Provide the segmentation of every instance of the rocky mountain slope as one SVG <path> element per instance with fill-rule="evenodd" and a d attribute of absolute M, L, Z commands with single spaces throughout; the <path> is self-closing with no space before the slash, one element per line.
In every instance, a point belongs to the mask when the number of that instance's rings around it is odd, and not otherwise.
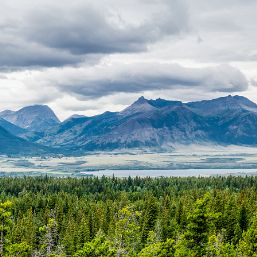
<path fill-rule="evenodd" d="M 7 111 L 1 112 L 0 126 L 3 130 L 16 138 L 22 138 L 27 140 L 22 142 L 35 142 L 39 145 L 47 146 L 56 151 L 72 154 L 84 153 L 88 151 L 101 151 L 117 149 L 137 148 L 146 149 L 165 149 L 174 147 L 177 144 L 202 144 L 209 143 L 227 145 L 231 144 L 240 145 L 248 145 L 257 146 L 257 105 L 245 97 L 237 96 L 225 96 L 217 99 L 185 103 L 178 101 L 171 101 L 162 99 L 150 100 L 141 97 L 136 101 L 121 112 L 106 112 L 102 114 L 90 117 L 75 115 L 60 123 L 53 111 L 48 106 L 43 106 L 25 107 L 17 112 Z"/>
<path fill-rule="evenodd" d="M 48 106 L 44 105 L 33 105 L 35 106 L 31 106 L 25 107 L 17 111 L 12 111 L 8 110 L 1 112 L 0 113 L 0 117 L 14 124 L 15 125 L 28 130 L 32 131 L 41 132 L 46 130 L 47 129 L 60 123 L 59 119 L 57 117 L 54 113 Z"/>
<path fill-rule="evenodd" d="M 60 124 L 53 130 L 47 132 L 38 142 L 47 145 L 75 149 L 82 151 L 99 150 L 107 150 L 123 148 L 145 148 L 149 147 L 158 148 L 163 148 L 178 143 L 182 144 L 201 143 L 210 142 L 220 144 L 242 144 L 257 145 L 257 105 L 246 98 L 238 96 L 228 96 L 212 100 L 186 103 L 178 101 L 168 101 L 163 99 L 149 100 L 141 97 L 135 102 L 124 110 L 118 113 L 107 112 L 101 115 L 90 117 L 82 117 L 72 118 Z"/>
<path fill-rule="evenodd" d="M 48 148 L 34 143 L 29 142 L 21 138 L 15 136 L 10 133 L 6 130 L 4 128 L 0 127 L 0 154 L 17 155 L 31 155 L 31 154 L 35 155 L 39 155 L 49 153 L 50 151 Z"/>

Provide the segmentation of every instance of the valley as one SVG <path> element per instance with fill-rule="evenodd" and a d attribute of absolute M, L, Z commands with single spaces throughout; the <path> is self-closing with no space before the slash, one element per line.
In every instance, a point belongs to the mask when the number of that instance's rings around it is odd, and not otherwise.
<path fill-rule="evenodd" d="M 0 176 L 18 176 L 31 175 L 35 176 L 44 175 L 63 177 L 102 176 L 111 176 L 114 174 L 119 177 L 136 176 L 148 176 L 152 177 L 165 176 L 194 176 L 227 175 L 231 174 L 236 175 L 252 175 L 257 174 L 257 152 L 256 148 L 252 147 L 228 146 L 224 147 L 215 145 L 177 145 L 173 151 L 166 152 L 136 151 L 131 151 L 125 150 L 121 151 L 103 152 L 93 153 L 82 156 L 75 157 L 58 155 L 54 156 L 20 157 L 14 157 L 0 156 Z"/>

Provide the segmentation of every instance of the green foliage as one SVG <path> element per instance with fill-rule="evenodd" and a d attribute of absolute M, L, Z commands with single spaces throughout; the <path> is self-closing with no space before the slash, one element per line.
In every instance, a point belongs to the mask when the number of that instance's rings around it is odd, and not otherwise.
<path fill-rule="evenodd" d="M 210 194 L 206 194 L 203 198 L 196 201 L 195 208 L 192 213 L 189 214 L 188 219 L 188 223 L 186 231 L 184 235 L 186 242 L 188 248 L 192 251 L 194 256 L 202 256 L 205 254 L 205 250 L 206 244 L 208 240 L 208 234 L 210 226 L 211 218 L 211 213 L 208 207 L 208 203 L 210 200 Z"/>
<path fill-rule="evenodd" d="M 245 206 L 243 204 L 240 209 L 239 216 L 239 224 L 241 231 L 245 231 L 247 229 L 248 223 L 248 219 L 247 210 Z"/>
<path fill-rule="evenodd" d="M 150 257 L 157 256 L 191 257 L 195 256 L 218 257 L 228 257 L 232 256 L 247 257 L 256 256 L 257 250 L 257 193 L 257 177 L 173 178 L 129 178 L 125 179 L 111 178 L 88 178 L 76 179 L 72 178 L 27 177 L 23 178 L 0 178 L 0 257 L 30 256 L 35 257 L 64 257 L 68 256 L 79 257 Z"/>
<path fill-rule="evenodd" d="M 116 250 L 113 249 L 112 250 L 110 241 L 106 239 L 105 235 L 100 231 L 99 232 L 96 236 L 92 241 L 85 244 L 82 249 L 77 251 L 74 255 L 74 257 L 112 257 L 116 256 Z"/>
<path fill-rule="evenodd" d="M 138 255 L 138 257 L 173 257 L 175 253 L 175 241 L 172 239 L 168 239 L 164 242 L 160 242 L 148 245 L 143 249 L 141 251 Z"/>
<path fill-rule="evenodd" d="M 27 257 L 31 256 L 32 251 L 32 247 L 25 242 L 21 242 L 23 243 L 19 243 L 8 245 L 6 248 L 6 253 L 3 255 L 6 257 Z"/>
<path fill-rule="evenodd" d="M 113 246 L 116 250 L 118 256 L 135 256 L 134 252 L 135 253 L 138 252 L 140 245 L 140 228 L 139 224 L 140 212 L 137 211 L 130 207 L 125 207 L 118 211 L 118 213 L 114 237 L 112 238 Z"/>
<path fill-rule="evenodd" d="M 251 225 L 248 230 L 244 232 L 241 240 L 239 243 L 239 251 L 242 257 L 243 256 L 257 256 L 257 215 L 253 217 L 253 219 Z"/>
<path fill-rule="evenodd" d="M 0 203 L 0 256 L 3 256 L 5 251 L 6 237 L 7 232 L 10 230 L 10 227 L 12 223 L 11 216 L 11 212 L 10 210 L 12 206 L 12 202 L 8 200 L 6 202 Z"/>
<path fill-rule="evenodd" d="M 237 256 L 236 250 L 235 250 L 234 246 L 228 243 L 224 242 L 224 238 L 223 235 L 219 234 L 217 236 L 215 235 L 210 236 L 208 242 L 206 249 L 207 254 L 206 255 L 210 257 L 214 257 L 218 256 L 223 257 L 232 257 Z"/>
<path fill-rule="evenodd" d="M 146 243 L 148 236 L 150 231 L 154 230 L 156 219 L 157 221 L 158 212 L 158 208 L 156 199 L 155 199 L 151 196 L 146 199 L 146 203 L 144 207 L 145 210 L 143 214 L 143 218 L 142 233 L 142 242 L 145 243 Z"/>

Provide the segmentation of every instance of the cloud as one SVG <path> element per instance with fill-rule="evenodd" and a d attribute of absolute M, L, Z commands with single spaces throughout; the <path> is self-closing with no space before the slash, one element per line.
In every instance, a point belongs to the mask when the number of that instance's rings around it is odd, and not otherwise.
<path fill-rule="evenodd" d="M 0 80 L 4 80 L 7 79 L 7 76 L 3 74 L 0 74 Z"/>
<path fill-rule="evenodd" d="M 2 50 L 0 53 L 0 67 L 16 67 L 39 66 L 54 67 L 83 62 L 87 59 L 87 55 L 103 55 L 113 53 L 124 53 L 146 51 L 148 45 L 158 41 L 167 36 L 176 35 L 188 29 L 188 17 L 186 9 L 182 2 L 184 1 L 172 1 L 166 0 L 145 2 L 144 0 L 138 1 L 132 1 L 127 10 L 123 6 L 120 2 L 114 0 L 97 2 L 76 0 L 72 2 L 66 0 L 57 2 L 49 1 L 51 0 L 41 1 L 24 0 L 25 4 L 17 0 L 12 0 L 8 2 L 4 0 L 4 4 L 5 12 L 0 19 L 1 34 L 0 37 L 0 46 Z"/>
<path fill-rule="evenodd" d="M 85 0 L 64 1 L 38 0 L 3 0 L 1 4 L 0 27 L 1 31 L 0 40 L 0 68 L 54 67 L 59 67 L 81 63 L 91 58 L 92 54 L 99 59 L 104 56 L 115 53 L 138 53 L 145 52 L 150 55 L 157 55 L 171 59 L 191 59 L 202 62 L 212 62 L 219 63 L 237 61 L 257 60 L 256 47 L 257 33 L 256 26 L 253 22 L 256 14 L 257 4 L 255 0 L 241 0 L 215 1 L 197 0 L 193 1 L 187 0 L 126 0 L 122 1 L 114 0 L 97 0 L 93 1 Z"/>
<path fill-rule="evenodd" d="M 139 62 L 126 64 L 112 61 L 110 62 L 104 61 L 99 64 L 93 65 L 85 65 L 78 67 L 48 68 L 40 71 L 35 70 L 10 72 L 2 78 L 0 87 L 1 105 L 1 109 L 17 109 L 27 105 L 36 104 L 49 104 L 57 113 L 60 118 L 63 119 L 75 113 L 88 115 L 92 115 L 107 111 L 118 111 L 123 109 L 141 95 L 150 98 L 155 98 L 159 97 L 187 101 L 196 99 L 198 100 L 218 97 L 228 93 L 241 92 L 248 89 L 248 82 L 243 73 L 231 66 L 227 65 L 212 66 L 205 68 L 190 68 L 171 63 L 148 63 Z"/>
<path fill-rule="evenodd" d="M 243 73 L 231 66 L 227 65 L 223 65 L 205 68 L 188 68 L 176 64 L 146 63 L 142 63 L 125 64 L 121 63 L 109 64 L 104 63 L 93 66 L 86 66 L 78 68 L 65 68 L 61 70 L 55 69 L 49 69 L 47 73 L 34 77 L 34 81 L 41 81 L 42 85 L 51 85 L 61 91 L 75 96 L 79 99 L 83 99 L 98 98 L 119 93 L 136 93 L 148 91 L 171 90 L 182 88 L 186 88 L 190 89 L 194 88 L 197 90 L 201 89 L 210 92 L 228 92 L 243 91 L 248 88 L 248 82 Z"/>
<path fill-rule="evenodd" d="M 250 82 L 253 87 L 257 87 L 257 80 L 256 79 L 252 79 Z"/>
<path fill-rule="evenodd" d="M 189 33 L 180 46 L 177 45 L 175 49 L 171 47 L 167 52 L 174 53 L 178 56 L 185 58 L 189 58 L 204 62 L 217 62 L 215 63 L 240 61 L 244 62 L 257 60 L 256 47 L 257 34 L 256 25 L 253 21 L 255 20 L 257 5 L 257 1 L 253 0 L 229 0 L 225 1 L 219 0 L 215 1 L 197 0 L 193 1 L 187 0 L 186 3 L 188 7 L 190 15 L 190 22 L 193 29 L 194 33 Z M 196 33 L 204 40 L 199 46 L 193 44 L 191 40 L 192 35 Z M 186 52 L 182 52 L 184 48 Z"/>
<path fill-rule="evenodd" d="M 50 104 L 63 117 L 77 111 L 81 113 L 85 110 L 92 115 L 106 110 L 119 110 L 132 102 L 140 95 L 152 98 L 159 97 L 190 101 L 217 97 L 229 93 L 243 94 L 256 102 L 257 54 L 257 32 L 255 20 L 257 5 L 257 0 L 219 0 L 215 1 L 197 0 L 97 0 L 93 1 L 87 0 L 62 1 L 44 0 L 2 0 L 0 14 L 0 109 L 19 108 L 25 105 L 40 103 Z"/>
<path fill-rule="evenodd" d="M 50 102 L 55 101 L 59 98 L 62 97 L 62 93 L 58 89 L 44 83 L 44 85 L 39 81 L 32 79 L 32 74 L 30 71 L 17 71 L 15 72 L 10 72 L 3 76 L 0 73 L 0 92 L 1 106 L 0 104 L 1 109 L 15 109 L 20 108 L 27 105 L 38 104 L 46 104 Z M 41 72 L 34 71 L 33 76 Z M 32 82 L 32 84 L 28 85 L 24 81 L 28 82 Z"/>
<path fill-rule="evenodd" d="M 75 64 L 81 60 L 81 58 L 72 55 L 66 52 L 60 52 L 53 49 L 48 48 L 40 46 L 36 44 L 27 44 L 26 42 L 22 42 L 18 43 L 14 38 L 14 43 L 10 42 L 1 42 L 0 45 L 1 52 L 0 53 L 0 70 L 10 70 L 14 68 L 37 67 L 44 67 L 63 66 L 67 64 L 67 63 L 71 64 Z"/>

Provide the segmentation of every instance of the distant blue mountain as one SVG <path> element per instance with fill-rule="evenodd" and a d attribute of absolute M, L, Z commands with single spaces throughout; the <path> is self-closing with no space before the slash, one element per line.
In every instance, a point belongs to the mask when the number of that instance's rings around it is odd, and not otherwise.
<path fill-rule="evenodd" d="M 33 105 L 35 106 L 31 106 L 25 107 L 17 111 L 12 111 L 8 110 L 6 111 L 0 112 L 0 117 L 8 121 L 21 128 L 26 129 L 31 131 L 42 132 L 49 128 L 59 124 L 60 122 L 56 115 L 54 113 L 48 106 L 44 105 Z"/>
<path fill-rule="evenodd" d="M 185 104 L 189 107 L 194 111 L 199 113 L 203 115 L 213 116 L 221 114 L 225 112 L 226 111 L 231 111 L 232 112 L 236 110 L 247 110 L 251 111 L 256 112 L 257 108 L 257 105 L 248 99 L 244 97 L 240 96 L 232 96 L 230 95 L 226 97 L 222 97 L 215 99 L 211 100 L 207 100 L 195 102 L 192 102 Z"/>
<path fill-rule="evenodd" d="M 49 153 L 52 151 L 47 147 L 43 146 L 33 143 L 27 141 L 21 138 L 15 136 L 8 132 L 7 130 L 0 126 L 0 154 L 17 155 L 32 155 L 30 154 L 36 155 L 40 155 L 44 154 Z"/>
<path fill-rule="evenodd" d="M 172 107 L 171 106 L 175 107 L 176 106 L 181 106 L 184 104 L 180 101 L 172 101 L 166 100 L 159 98 L 155 100 L 147 100 L 148 103 L 153 106 L 157 108 L 163 108 L 168 106 Z"/>
<path fill-rule="evenodd" d="M 27 129 L 24 129 L 15 125 L 14 124 L 7 121 L 2 118 L 0 118 L 0 127 L 4 128 L 6 130 L 11 134 L 13 135 L 33 142 L 41 138 L 44 134 L 39 132 L 31 131 Z"/>
<path fill-rule="evenodd" d="M 40 145 L 34 142 L 44 136 L 44 132 L 54 126 L 58 125 L 60 122 L 56 116 L 51 109 L 47 106 L 35 105 L 37 106 L 33 106 L 25 107 L 16 112 L 14 111 L 7 110 L 0 113 L 0 154 L 38 155 L 48 153 L 55 152 L 55 150 L 45 146 Z"/>
<path fill-rule="evenodd" d="M 101 115 L 90 117 L 80 117 L 69 120 L 60 124 L 53 130 L 47 132 L 43 138 L 37 142 L 47 145 L 81 151 L 102 150 L 108 150 L 126 148 L 160 148 L 171 147 L 176 144 L 207 143 L 223 144 L 257 145 L 257 105 L 245 97 L 237 96 L 228 96 L 210 100 L 195 102 L 183 103 L 179 101 L 171 101 L 162 99 L 150 100 L 141 97 L 130 106 L 121 112 L 115 113 L 108 112 Z"/>
<path fill-rule="evenodd" d="M 4 128 L 7 131 L 12 134 L 16 136 L 18 136 L 22 134 L 27 132 L 26 130 L 13 124 L 14 123 L 9 122 L 6 120 L 2 118 L 0 118 L 0 127 Z"/>
<path fill-rule="evenodd" d="M 58 119 L 49 107 L 43 106 L 26 107 L 17 112 L 7 111 L 2 112 L 0 116 L 8 118 L 8 122 L 4 119 L 0 119 L 0 128 L 4 129 L 5 133 L 8 133 L 8 137 L 12 136 L 11 145 L 14 146 L 16 141 L 18 145 L 29 143 L 37 143 L 30 146 L 34 149 L 43 146 L 51 147 L 46 150 L 49 151 L 62 152 L 66 154 L 82 154 L 89 151 L 102 151 L 118 149 L 136 148 L 147 149 L 165 149 L 174 147 L 177 144 L 195 144 L 209 143 L 227 145 L 232 144 L 257 146 L 257 105 L 245 97 L 239 96 L 228 96 L 215 99 L 185 103 L 178 101 L 172 101 L 163 99 L 149 100 L 141 97 L 136 101 L 121 112 L 106 112 L 102 114 L 91 117 L 75 115 L 60 123 Z M 9 141 L 7 139 L 2 141 L 2 144 Z"/>

